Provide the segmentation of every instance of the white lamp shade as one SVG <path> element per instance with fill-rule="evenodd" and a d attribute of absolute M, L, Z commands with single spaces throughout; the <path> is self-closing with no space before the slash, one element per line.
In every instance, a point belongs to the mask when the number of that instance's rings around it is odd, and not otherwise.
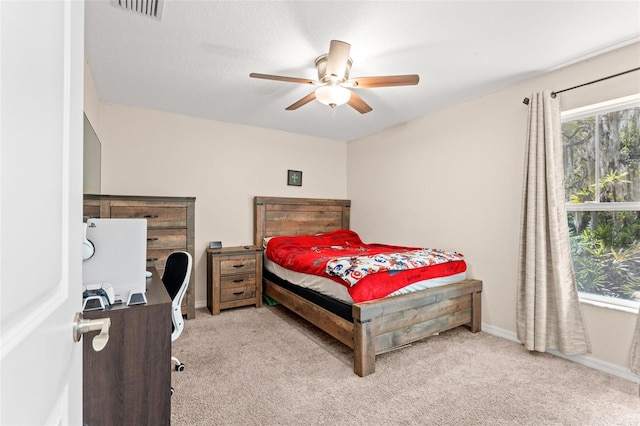
<path fill-rule="evenodd" d="M 344 104 L 348 102 L 351 96 L 351 91 L 343 87 L 335 85 L 326 85 L 316 89 L 315 94 L 317 100 L 326 105 L 333 107 Z"/>

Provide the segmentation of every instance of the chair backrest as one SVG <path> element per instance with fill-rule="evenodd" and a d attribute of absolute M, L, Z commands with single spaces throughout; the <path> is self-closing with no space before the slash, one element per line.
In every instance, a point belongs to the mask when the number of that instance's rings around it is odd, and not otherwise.
<path fill-rule="evenodd" d="M 177 251 L 170 254 L 166 261 L 164 270 L 162 280 L 168 293 L 172 300 L 172 322 L 173 326 L 172 341 L 176 340 L 182 332 L 184 325 L 181 309 L 181 304 L 189 284 L 192 267 L 192 256 L 187 252 Z"/>

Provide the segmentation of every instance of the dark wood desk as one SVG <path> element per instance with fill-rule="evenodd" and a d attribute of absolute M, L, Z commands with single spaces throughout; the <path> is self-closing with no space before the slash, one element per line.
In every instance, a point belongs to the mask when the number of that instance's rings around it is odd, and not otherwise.
<path fill-rule="evenodd" d="M 134 306 L 116 305 L 104 310 L 89 311 L 82 313 L 85 319 L 111 318 L 108 344 L 101 352 L 95 352 L 90 344 L 96 332 L 86 333 L 83 338 L 83 423 L 89 426 L 112 425 L 169 425 L 171 414 L 171 300 L 155 268 L 151 268 L 152 277 L 147 279 L 147 304 Z"/>

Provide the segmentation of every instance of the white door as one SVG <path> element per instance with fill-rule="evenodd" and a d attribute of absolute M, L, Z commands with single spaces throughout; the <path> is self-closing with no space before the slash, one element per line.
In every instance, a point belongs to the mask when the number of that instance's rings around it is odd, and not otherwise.
<path fill-rule="evenodd" d="M 25 1 L 0 0 L 0 347 L 1 356 L 0 425 L 80 425 L 82 421 L 82 346 L 72 340 L 72 326 L 75 312 L 81 310 L 82 173 L 84 2 L 74 0 Z"/>

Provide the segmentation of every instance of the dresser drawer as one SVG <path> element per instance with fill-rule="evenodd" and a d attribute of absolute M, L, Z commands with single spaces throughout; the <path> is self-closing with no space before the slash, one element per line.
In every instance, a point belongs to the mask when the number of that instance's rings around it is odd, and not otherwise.
<path fill-rule="evenodd" d="M 89 201 L 85 201 L 83 205 L 83 216 L 86 216 L 90 218 L 100 218 L 100 204 L 99 200 L 91 200 Z"/>
<path fill-rule="evenodd" d="M 187 244 L 187 230 L 178 228 L 176 229 L 168 228 L 170 229 L 147 229 L 147 250 L 158 249 L 172 249 L 185 251 Z"/>
<path fill-rule="evenodd" d="M 156 267 L 161 275 L 161 271 L 163 271 L 165 266 L 166 260 L 171 253 L 176 250 L 170 249 L 161 249 L 149 250 L 148 248 L 146 258 L 146 267 Z"/>
<path fill-rule="evenodd" d="M 221 260 L 220 265 L 220 272 L 221 276 L 233 274 L 238 274 L 255 273 L 256 265 L 256 259 L 255 255 L 251 256 L 243 257 L 238 256 L 231 259 Z"/>
<path fill-rule="evenodd" d="M 111 205 L 110 213 L 112 218 L 143 218 L 147 220 L 148 228 L 159 227 L 186 227 L 187 223 L 187 207 L 171 207 L 165 206 L 143 205 L 130 206 L 122 205 Z"/>

